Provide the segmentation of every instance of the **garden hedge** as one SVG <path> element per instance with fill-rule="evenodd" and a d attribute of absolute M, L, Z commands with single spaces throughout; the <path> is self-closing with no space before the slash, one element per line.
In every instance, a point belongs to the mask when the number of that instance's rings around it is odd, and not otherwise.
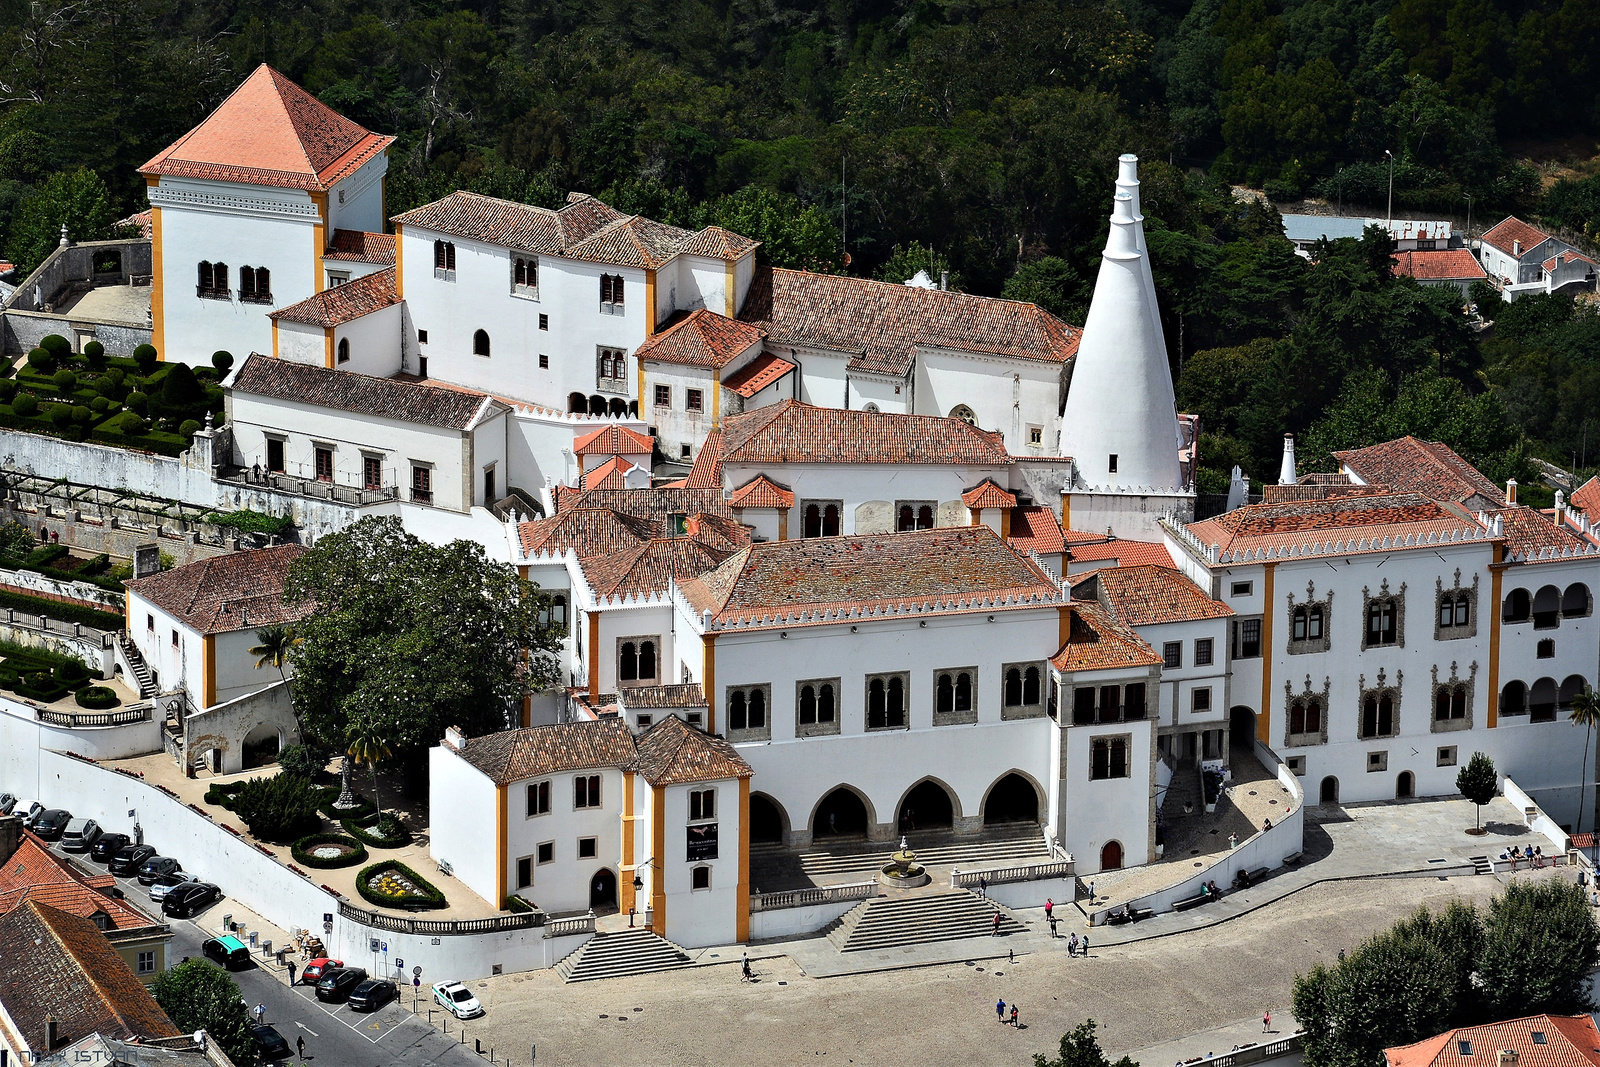
<path fill-rule="evenodd" d="M 242 790 L 243 782 L 213 784 L 209 787 L 203 798 L 205 803 L 219 806 L 231 811 L 234 807 L 235 800 L 238 794 Z"/>
<path fill-rule="evenodd" d="M 503 910 L 515 913 L 529 913 L 536 910 L 534 906 L 525 899 L 516 895 L 509 895 L 503 903 Z"/>
<path fill-rule="evenodd" d="M 369 854 L 359 841 L 336 833 L 317 833 L 298 839 L 291 847 L 291 853 L 296 863 L 306 867 L 325 869 L 332 869 L 352 866 L 365 862 Z M 310 850 L 319 844 L 339 844 L 354 848 L 354 852 L 332 859 L 323 859 L 312 854 Z"/>
<path fill-rule="evenodd" d="M 44 599 L 6 591 L 0 591 L 0 608 L 9 608 L 64 621 L 88 626 L 107 632 L 117 632 L 125 622 L 122 616 L 62 602 Z"/>
<path fill-rule="evenodd" d="M 75 694 L 75 701 L 79 706 L 92 710 L 104 710 L 112 708 L 120 704 L 120 700 L 115 691 L 109 687 L 92 685 L 81 689 Z"/>
<path fill-rule="evenodd" d="M 362 820 L 351 818 L 345 818 L 340 821 L 342 828 L 351 836 L 374 848 L 385 849 L 398 849 L 411 843 L 412 833 L 392 814 L 385 813 L 378 821 L 375 828 L 362 825 Z"/>
<path fill-rule="evenodd" d="M 43 675 L 46 680 L 43 684 L 33 684 L 26 678 L 14 687 L 13 691 L 22 696 L 43 703 L 51 703 L 61 699 L 67 695 L 69 691 L 66 687 L 49 680 L 49 675 Z M 37 679 L 39 675 L 33 675 L 32 679 Z"/>
<path fill-rule="evenodd" d="M 395 860 L 386 860 L 363 868 L 356 877 L 356 887 L 361 896 L 370 903 L 380 907 L 399 908 L 432 907 L 437 908 L 446 906 L 446 899 L 443 893 L 406 865 Z M 368 884 L 373 875 L 388 870 L 392 870 L 402 875 L 414 884 L 425 899 L 421 900 L 407 897 L 394 897 L 375 890 Z"/>

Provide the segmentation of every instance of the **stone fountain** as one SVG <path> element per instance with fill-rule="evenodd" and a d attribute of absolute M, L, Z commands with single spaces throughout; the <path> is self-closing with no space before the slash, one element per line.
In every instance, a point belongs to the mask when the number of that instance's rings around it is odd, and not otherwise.
<path fill-rule="evenodd" d="M 900 842 L 899 850 L 892 854 L 890 861 L 881 868 L 878 880 L 883 884 L 892 888 L 904 889 L 915 888 L 931 883 L 931 876 L 925 868 L 916 862 L 916 858 L 903 835 Z"/>

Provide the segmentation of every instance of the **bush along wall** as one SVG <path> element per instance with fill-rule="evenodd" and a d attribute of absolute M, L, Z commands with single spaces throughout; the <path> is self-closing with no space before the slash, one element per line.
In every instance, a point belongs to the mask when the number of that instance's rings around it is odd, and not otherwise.
<path fill-rule="evenodd" d="M 341 826 L 349 835 L 372 847 L 383 849 L 396 849 L 408 845 L 412 839 L 411 833 L 398 818 L 389 813 L 384 813 L 375 825 L 362 825 L 363 820 L 347 818 L 341 820 Z"/>

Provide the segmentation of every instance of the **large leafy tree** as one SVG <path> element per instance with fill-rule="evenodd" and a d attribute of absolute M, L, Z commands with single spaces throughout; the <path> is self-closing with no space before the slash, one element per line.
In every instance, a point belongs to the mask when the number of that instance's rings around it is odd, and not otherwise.
<path fill-rule="evenodd" d="M 322 538 L 291 566 L 284 594 L 289 601 L 315 603 L 313 611 L 296 626 L 298 641 L 289 655 L 297 676 L 292 699 L 308 736 L 329 748 L 348 749 L 347 732 L 354 722 L 377 732 L 400 760 L 416 760 L 454 724 L 475 735 L 505 728 L 514 720 L 516 704 L 529 692 L 556 683 L 555 652 L 561 631 L 539 621 L 549 599 L 508 565 L 489 560 L 479 544 L 459 541 L 438 547 L 405 532 L 397 517 L 374 517 Z"/>
<path fill-rule="evenodd" d="M 1499 1018 L 1545 1013 L 1564 1015 L 1590 1011 L 1594 1007 L 1586 990 L 1587 976 L 1600 960 L 1600 927 L 1582 889 L 1567 881 L 1547 879 L 1536 881 L 1514 880 L 1504 893 L 1491 901 L 1484 923 L 1484 941 L 1478 965 L 1490 1011 Z"/>
<path fill-rule="evenodd" d="M 1034 1067 L 1139 1067 L 1130 1057 L 1125 1055 L 1114 1063 L 1110 1061 L 1101 1048 L 1095 1035 L 1097 1026 L 1093 1019 L 1087 1019 L 1061 1038 L 1057 1056 L 1053 1059 L 1037 1053 L 1033 1057 Z"/>
<path fill-rule="evenodd" d="M 256 1050 L 249 1032 L 248 1012 L 237 984 L 228 973 L 204 960 L 191 959 L 159 975 L 151 988 L 151 994 L 180 1032 L 191 1033 L 204 1028 L 236 1064 L 248 1064 L 256 1062 Z"/>

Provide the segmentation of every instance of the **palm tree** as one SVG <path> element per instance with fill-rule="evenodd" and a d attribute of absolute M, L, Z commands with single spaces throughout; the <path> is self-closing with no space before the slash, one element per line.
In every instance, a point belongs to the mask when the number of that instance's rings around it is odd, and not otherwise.
<path fill-rule="evenodd" d="M 249 648 L 249 654 L 256 657 L 255 669 L 270 666 L 277 668 L 283 678 L 287 680 L 285 667 L 291 651 L 302 640 L 296 636 L 293 626 L 273 625 L 257 630 L 256 635 L 260 644 Z"/>
<path fill-rule="evenodd" d="M 1580 782 L 1580 804 L 1577 819 L 1577 829 L 1581 832 L 1581 822 L 1584 811 L 1585 793 L 1588 780 L 1591 776 L 1588 755 L 1591 735 L 1595 726 L 1600 725 L 1600 699 L 1591 687 L 1586 685 L 1581 693 L 1575 696 L 1571 701 L 1569 717 L 1572 724 L 1585 728 L 1585 745 Z"/>
<path fill-rule="evenodd" d="M 348 755 L 358 762 L 368 764 L 373 776 L 375 811 L 375 821 L 381 817 L 381 800 L 378 793 L 377 765 L 379 761 L 390 757 L 391 751 L 383 731 L 365 717 L 354 719 L 347 727 Z"/>

